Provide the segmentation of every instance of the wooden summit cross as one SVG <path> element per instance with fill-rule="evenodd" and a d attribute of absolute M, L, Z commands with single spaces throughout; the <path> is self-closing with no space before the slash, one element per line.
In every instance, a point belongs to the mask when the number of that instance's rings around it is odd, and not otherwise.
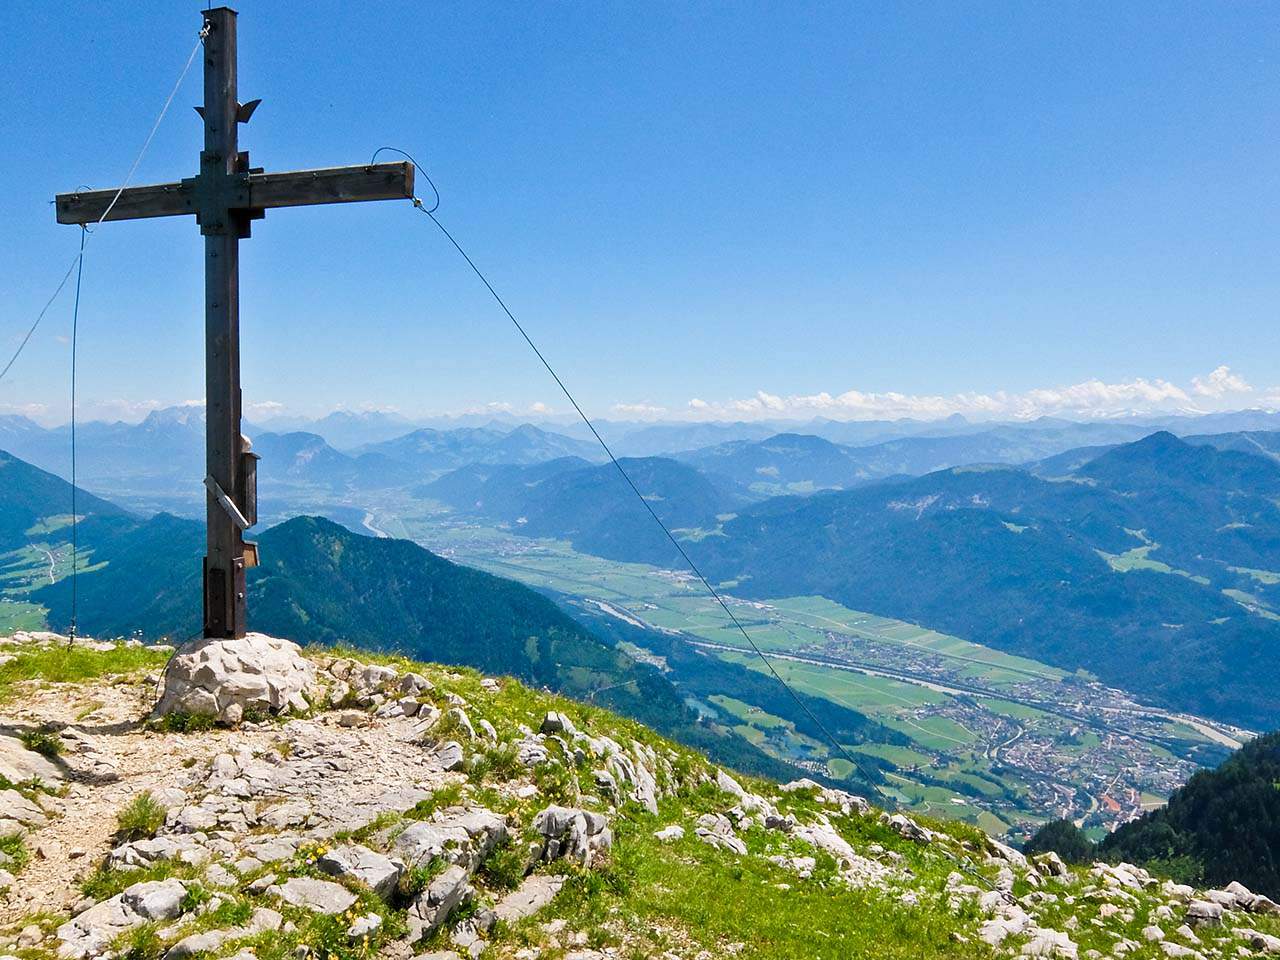
<path fill-rule="evenodd" d="M 207 552 L 203 565 L 203 631 L 205 637 L 240 637 L 246 633 L 246 567 L 257 564 L 257 545 L 243 540 L 243 531 L 256 522 L 256 461 L 241 433 L 238 258 L 239 239 L 249 237 L 250 220 L 262 218 L 267 208 L 413 197 L 413 165 L 401 162 L 271 173 L 250 167 L 247 152 L 238 151 L 238 123 L 247 123 L 260 101 L 241 104 L 237 98 L 236 12 L 226 7 L 204 11 L 204 106 L 197 109 L 204 122 L 205 140 L 197 176 L 177 182 L 127 188 L 120 192 L 109 190 L 57 195 L 57 222 L 83 225 L 106 221 L 194 214 L 205 241 L 206 355 Z"/>

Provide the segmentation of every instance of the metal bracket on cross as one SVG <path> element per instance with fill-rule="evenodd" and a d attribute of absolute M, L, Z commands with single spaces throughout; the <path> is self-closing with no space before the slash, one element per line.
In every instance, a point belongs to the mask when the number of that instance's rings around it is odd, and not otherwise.
<path fill-rule="evenodd" d="M 214 477 L 206 475 L 203 483 L 222 508 L 240 530 L 246 530 L 252 525 L 228 494 L 223 490 Z"/>

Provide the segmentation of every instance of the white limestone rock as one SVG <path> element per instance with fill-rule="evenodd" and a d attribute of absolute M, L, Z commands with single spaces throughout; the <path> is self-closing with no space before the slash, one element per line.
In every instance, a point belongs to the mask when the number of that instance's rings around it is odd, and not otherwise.
<path fill-rule="evenodd" d="M 600 814 L 582 809 L 561 807 L 553 805 L 545 808 L 535 816 L 532 826 L 544 839 L 540 859 L 552 861 L 562 858 L 568 859 L 584 867 L 588 867 L 611 849 L 613 840 L 612 832 L 605 817 Z"/>
<path fill-rule="evenodd" d="M 181 881 L 172 878 L 160 881 L 146 881 L 134 884 L 115 896 L 89 907 L 58 927 L 56 935 L 59 940 L 58 955 L 63 960 L 86 960 L 106 953 L 113 940 L 124 932 L 150 921 L 175 920 L 181 913 L 181 906 L 186 893 L 186 885 Z"/>
<path fill-rule="evenodd" d="M 694 834 L 702 841 L 712 846 L 732 852 L 740 856 L 747 855 L 747 849 L 745 843 L 735 835 L 732 825 L 728 819 L 721 814 L 709 813 L 703 815 L 698 819 Z"/>
<path fill-rule="evenodd" d="M 410 943 L 416 942 L 442 925 L 454 909 L 470 900 L 475 893 L 469 882 L 469 870 L 457 864 L 453 864 L 432 880 L 426 889 L 417 897 L 408 910 L 406 917 Z"/>
<path fill-rule="evenodd" d="M 317 861 L 317 868 L 332 876 L 354 880 L 367 887 L 384 900 L 389 899 L 394 891 L 404 869 L 403 862 L 393 860 L 362 845 L 352 844 L 328 851 Z"/>
<path fill-rule="evenodd" d="M 548 905 L 559 892 L 565 881 L 566 877 L 537 874 L 527 877 L 518 888 L 505 896 L 494 908 L 495 918 L 508 924 L 532 915 Z"/>
<path fill-rule="evenodd" d="M 12 789 L 0 790 L 0 819 L 14 821 L 26 827 L 41 827 L 47 824 L 48 818 L 45 812 L 36 804 L 17 791 Z"/>
<path fill-rule="evenodd" d="M 410 866 L 421 866 L 438 857 L 463 867 L 469 872 L 475 869 L 493 849 L 507 840 L 508 833 L 505 819 L 483 808 L 462 809 L 452 808 L 439 812 L 429 821 L 416 822 L 399 834 L 392 845 L 392 852 Z"/>
<path fill-rule="evenodd" d="M 300 648 L 290 641 L 252 633 L 237 639 L 200 639 L 182 647 L 165 668 L 161 698 L 153 713 L 157 716 L 179 713 L 209 716 L 226 723 L 237 723 L 248 710 L 277 714 L 306 711 L 309 707 L 307 696 L 318 693 L 314 666 L 301 655 Z"/>
<path fill-rule="evenodd" d="M 1224 910 L 1222 906 L 1209 900 L 1196 899 L 1191 901 L 1187 908 L 1186 917 L 1187 922 L 1193 926 L 1221 926 Z"/>
<path fill-rule="evenodd" d="M 289 878 L 285 883 L 271 888 L 268 892 L 275 895 L 288 904 L 324 914 L 333 915 L 343 913 L 356 903 L 357 897 L 341 885 L 332 882 L 302 877 Z"/>
<path fill-rule="evenodd" d="M 18 738 L 6 735 L 0 737 L 0 776 L 12 783 L 19 784 L 34 780 L 53 786 L 60 784 L 64 778 L 62 769 L 44 756 L 26 748 Z"/>

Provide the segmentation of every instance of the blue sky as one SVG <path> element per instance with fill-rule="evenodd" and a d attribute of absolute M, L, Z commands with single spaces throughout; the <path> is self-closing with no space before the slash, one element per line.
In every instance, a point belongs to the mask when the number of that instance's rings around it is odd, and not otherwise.
<path fill-rule="evenodd" d="M 873 415 L 898 411 L 1009 414 L 1154 406 L 1271 405 L 1280 357 L 1276 318 L 1280 289 L 1280 6 L 1241 4 L 368 3 L 240 2 L 241 96 L 265 100 L 240 140 L 256 164 L 275 170 L 363 161 L 383 143 L 415 152 L 443 191 L 440 213 L 594 413 L 614 417 L 645 406 L 670 416 Z M 402 203 L 271 211 L 241 250 L 245 405 L 259 415 L 387 405 L 411 415 L 564 403 L 501 314 L 431 224 Z M 76 228 L 55 226 L 49 198 L 82 183 L 104 189 L 122 178 L 194 41 L 201 4 L 154 1 L 107 11 L 99 4 L 10 0 L 0 53 L 9 147 L 0 154 L 4 243 L 0 348 L 15 345 L 75 252 Z M 129 414 L 202 396 L 201 241 L 191 220 L 105 224 L 88 248 L 81 330 L 82 395 L 89 415 Z M 60 300 L 0 392 L 0 409 L 65 415 L 70 297 Z M 200 143 L 198 62 L 134 180 L 143 183 L 193 175 Z"/>

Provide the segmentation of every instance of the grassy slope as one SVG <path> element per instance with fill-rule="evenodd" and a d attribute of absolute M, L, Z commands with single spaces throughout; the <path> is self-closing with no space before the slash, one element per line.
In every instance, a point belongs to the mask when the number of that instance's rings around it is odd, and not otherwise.
<path fill-rule="evenodd" d="M 689 835 L 672 845 L 662 845 L 651 836 L 657 827 L 678 822 L 688 829 L 699 813 L 726 810 L 734 801 L 706 780 L 713 771 L 704 758 L 618 716 L 507 682 L 497 692 L 482 687 L 477 672 L 358 654 L 428 675 L 442 704 L 449 693 L 465 697 L 472 718 L 488 718 L 505 738 L 521 723 L 535 726 L 548 709 L 565 711 L 580 728 L 624 742 L 637 739 L 671 760 L 678 787 L 655 817 L 628 803 L 612 814 L 616 838 L 613 852 L 601 868 L 588 871 L 566 868 L 567 886 L 541 915 L 495 931 L 487 957 L 513 958 L 524 945 L 537 944 L 548 958 L 562 955 L 548 946 L 541 925 L 550 917 L 563 918 L 594 947 L 615 947 L 620 958 L 639 960 L 674 950 L 678 956 L 759 960 L 843 960 L 850 958 L 981 958 L 993 954 L 973 936 L 982 918 L 971 901 L 957 907 L 948 904 L 947 878 L 960 862 L 991 878 L 995 869 L 982 861 L 982 838 L 965 827 L 924 822 L 941 834 L 925 847 L 901 838 L 870 816 L 834 816 L 831 823 L 860 853 L 909 867 L 917 904 L 903 903 L 898 890 L 853 889 L 834 878 L 834 863 L 821 857 L 812 878 L 804 880 L 764 859 L 765 855 L 812 852 L 779 831 L 747 830 L 748 857 L 740 857 L 710 848 Z M 594 788 L 590 768 L 551 763 L 535 771 L 539 794 L 522 800 L 508 785 L 524 772 L 492 761 L 475 763 L 467 781 L 446 787 L 405 817 L 426 818 L 436 807 L 461 802 L 481 803 L 508 815 L 517 828 L 548 802 L 581 803 Z M 1081 895 L 1093 880 L 1078 872 L 1053 889 L 1064 895 L 1038 909 L 1039 923 L 1062 930 L 1073 915 L 1079 923 L 1072 935 L 1082 950 L 1109 951 L 1119 934 L 1140 941 L 1132 960 L 1163 957 L 1157 944 L 1143 941 L 1139 931 L 1151 918 L 1158 899 L 1148 890 L 1132 894 L 1132 916 L 1101 917 L 1099 898 Z M 288 960 L 301 945 L 328 960 L 358 960 L 377 951 L 348 944 L 340 932 L 347 918 L 325 918 L 284 907 L 297 929 L 255 937 L 222 952 L 250 946 L 261 960 Z M 87 655 L 71 670 L 58 650 L 27 651 L 2 679 L 10 683 L 23 678 L 89 680 L 96 674 L 155 667 L 155 652 L 121 651 Z M 143 871 L 96 870 L 85 879 L 83 889 L 102 899 L 139 880 L 175 875 L 194 879 L 200 871 L 187 865 L 169 864 Z M 182 933 L 241 923 L 255 906 L 280 904 L 239 887 Z M 501 847 L 477 876 L 482 898 L 499 896 L 519 879 L 509 868 L 510 850 Z M 747 788 L 765 795 L 805 823 L 819 808 L 812 793 L 779 794 L 769 782 L 750 781 Z M 141 960 L 159 957 L 164 947 L 156 927 L 144 927 L 119 944 L 125 954 Z M 383 940 L 403 929 L 403 911 L 362 893 L 357 912 L 372 911 L 384 916 Z M 313 851 L 306 847 L 295 860 L 260 868 L 240 878 L 245 885 L 266 869 L 296 876 L 315 875 Z M 1248 917 L 1249 925 L 1274 933 L 1280 930 L 1280 918 Z M 1240 937 L 1216 930 L 1210 933 L 1231 956 Z M 365 843 L 392 821 L 381 820 L 355 835 Z M 19 949 L 21 960 L 53 960 L 43 949 Z M 62 918 L 45 915 L 22 919 L 51 930 Z M 425 947 L 445 947 L 443 936 Z M 1014 893 L 1028 892 L 1021 880 Z M 1006 944 L 1017 952 L 1017 938 Z"/>

